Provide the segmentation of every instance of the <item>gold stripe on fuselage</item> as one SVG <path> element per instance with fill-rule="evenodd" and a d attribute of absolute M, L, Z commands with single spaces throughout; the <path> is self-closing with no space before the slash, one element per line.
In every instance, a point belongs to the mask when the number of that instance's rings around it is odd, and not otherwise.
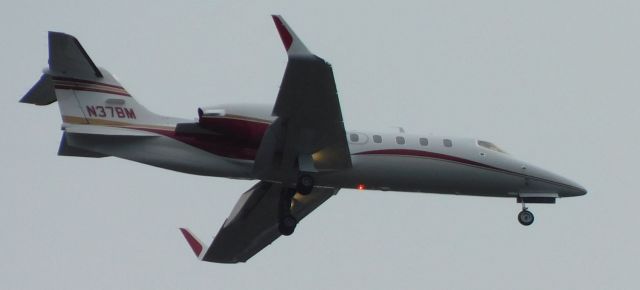
<path fill-rule="evenodd" d="M 134 124 L 125 122 L 109 120 L 102 119 L 88 118 L 79 117 L 73 116 L 62 116 L 63 122 L 69 124 L 76 124 L 87 125 L 85 124 L 93 125 L 115 127 L 119 128 L 140 129 L 167 130 L 173 131 L 176 128 L 173 126 L 163 126 L 143 124 Z"/>

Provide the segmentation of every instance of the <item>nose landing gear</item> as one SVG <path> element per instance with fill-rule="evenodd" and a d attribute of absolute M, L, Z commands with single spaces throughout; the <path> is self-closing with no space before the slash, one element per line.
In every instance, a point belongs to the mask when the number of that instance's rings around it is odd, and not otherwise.
<path fill-rule="evenodd" d="M 534 221 L 534 217 L 533 213 L 532 213 L 525 208 L 518 214 L 518 220 L 522 225 L 527 226 L 531 225 Z"/>
<path fill-rule="evenodd" d="M 527 226 L 531 225 L 534 221 L 534 217 L 533 213 L 529 211 L 527 207 L 525 205 L 524 201 L 522 201 L 522 210 L 518 215 L 518 220 L 522 225 Z"/>

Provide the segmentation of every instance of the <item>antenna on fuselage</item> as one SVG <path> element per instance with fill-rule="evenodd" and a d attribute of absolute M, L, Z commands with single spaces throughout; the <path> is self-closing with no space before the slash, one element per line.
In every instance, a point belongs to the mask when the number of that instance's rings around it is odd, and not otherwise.
<path fill-rule="evenodd" d="M 398 130 L 399 132 L 400 133 L 405 134 L 405 131 L 403 127 L 399 126 L 394 126 L 396 127 L 392 127 Z"/>

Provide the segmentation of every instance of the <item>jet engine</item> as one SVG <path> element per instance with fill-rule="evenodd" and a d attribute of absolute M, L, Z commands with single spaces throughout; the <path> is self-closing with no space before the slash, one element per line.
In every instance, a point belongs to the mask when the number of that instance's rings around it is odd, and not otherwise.
<path fill-rule="evenodd" d="M 198 124 L 201 128 L 221 134 L 232 139 L 248 143 L 254 145 L 259 145 L 264 134 L 274 118 L 270 114 L 269 110 L 265 115 L 265 109 L 259 106 L 239 105 L 232 105 L 224 107 L 202 107 L 198 109 Z"/>

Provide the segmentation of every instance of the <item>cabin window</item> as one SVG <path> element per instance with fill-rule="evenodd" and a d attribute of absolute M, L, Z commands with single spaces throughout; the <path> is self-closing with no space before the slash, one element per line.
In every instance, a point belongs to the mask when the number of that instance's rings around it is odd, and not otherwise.
<path fill-rule="evenodd" d="M 382 143 L 382 137 L 379 135 L 373 135 L 373 141 L 376 143 Z"/>
<path fill-rule="evenodd" d="M 350 135 L 350 141 L 353 142 L 354 142 L 354 143 L 359 141 L 359 135 L 354 133 L 353 133 L 351 134 Z"/>
<path fill-rule="evenodd" d="M 427 146 L 428 144 L 428 139 L 426 138 L 419 138 L 419 142 L 421 146 Z"/>
<path fill-rule="evenodd" d="M 444 139 L 443 141 L 443 145 L 446 147 L 452 147 L 453 145 L 452 140 L 448 139 Z"/>
<path fill-rule="evenodd" d="M 397 136 L 396 139 L 397 144 L 403 145 L 404 143 L 405 145 L 405 138 L 401 136 Z"/>

